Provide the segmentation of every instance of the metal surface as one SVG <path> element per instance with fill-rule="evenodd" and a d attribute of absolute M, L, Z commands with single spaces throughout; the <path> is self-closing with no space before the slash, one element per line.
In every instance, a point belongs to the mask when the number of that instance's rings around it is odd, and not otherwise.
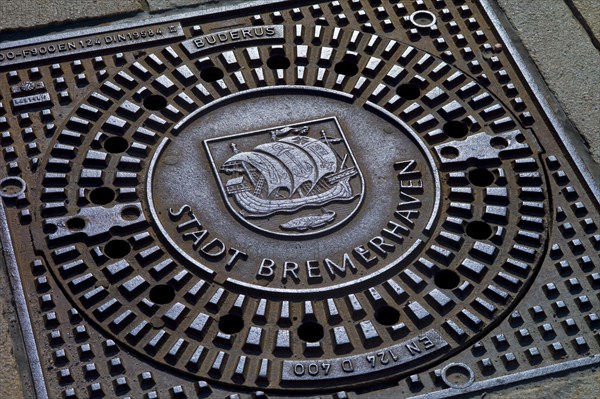
<path fill-rule="evenodd" d="M 274 2 L 212 15 L 186 14 L 136 26 L 119 26 L 4 45 L 0 50 L 2 97 L 1 141 L 6 166 L 0 179 L 4 248 L 38 397 L 255 397 L 448 397 L 595 363 L 600 349 L 597 337 L 600 276 L 595 270 L 600 246 L 597 188 L 527 71 L 519 69 L 520 58 L 488 2 L 355 0 L 344 2 Z"/>

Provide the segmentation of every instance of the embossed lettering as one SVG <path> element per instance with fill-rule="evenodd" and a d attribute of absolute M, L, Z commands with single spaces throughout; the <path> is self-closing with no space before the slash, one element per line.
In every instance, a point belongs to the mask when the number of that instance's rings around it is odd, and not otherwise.
<path fill-rule="evenodd" d="M 272 278 L 274 275 L 275 262 L 272 259 L 264 258 L 259 268 L 257 275 L 257 277 L 270 278 Z"/>
<path fill-rule="evenodd" d="M 345 276 L 347 268 L 350 268 L 354 272 L 358 271 L 357 270 L 350 257 L 346 252 L 343 256 L 343 258 L 341 266 L 334 262 L 328 258 L 325 258 L 324 262 L 328 269 L 332 277 L 335 277 L 335 275 Z"/>
<path fill-rule="evenodd" d="M 371 257 L 370 251 L 361 246 L 354 248 L 353 253 L 356 259 L 358 260 L 366 266 L 370 266 L 374 264 L 378 262 L 376 257 Z"/>

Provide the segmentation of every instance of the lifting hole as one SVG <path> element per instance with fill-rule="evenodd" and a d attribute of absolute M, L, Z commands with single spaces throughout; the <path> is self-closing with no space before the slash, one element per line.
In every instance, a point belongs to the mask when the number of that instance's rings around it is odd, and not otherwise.
<path fill-rule="evenodd" d="M 444 157 L 449 159 L 453 159 L 458 157 L 459 156 L 459 152 L 457 148 L 450 146 L 448 146 L 441 149 L 440 154 Z"/>
<path fill-rule="evenodd" d="M 55 234 L 58 229 L 58 228 L 55 224 L 49 223 L 47 223 L 43 225 L 43 232 L 46 234 Z"/>
<path fill-rule="evenodd" d="M 130 221 L 135 220 L 139 218 L 141 214 L 139 209 L 136 207 L 130 206 L 132 207 L 127 207 L 121 210 L 121 217 L 126 220 Z"/>
<path fill-rule="evenodd" d="M 490 140 L 490 145 L 495 148 L 498 149 L 504 149 L 508 147 L 509 145 L 509 143 L 505 138 L 501 137 L 495 137 Z"/>
<path fill-rule="evenodd" d="M 86 224 L 84 219 L 83 219 L 79 217 L 75 217 L 70 219 L 66 222 L 66 227 L 70 230 L 75 231 L 84 229 Z"/>

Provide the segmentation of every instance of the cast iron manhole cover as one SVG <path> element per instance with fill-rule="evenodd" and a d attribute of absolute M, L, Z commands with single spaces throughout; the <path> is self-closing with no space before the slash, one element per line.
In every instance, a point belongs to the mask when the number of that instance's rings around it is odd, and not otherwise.
<path fill-rule="evenodd" d="M 0 52 L 2 95 L 1 142 L 5 168 L 1 171 L 3 241 L 38 397 L 224 398 L 333 397 L 446 397 L 502 385 L 507 374 L 512 382 L 597 362 L 600 349 L 595 330 L 598 326 L 598 203 L 593 183 L 551 114 L 544 114 L 544 98 L 521 78 L 530 72 L 517 66 L 520 59 L 488 2 L 431 0 L 350 0 L 322 2 L 275 2 L 207 15 L 185 14 L 133 26 L 117 26 L 4 45 Z"/>

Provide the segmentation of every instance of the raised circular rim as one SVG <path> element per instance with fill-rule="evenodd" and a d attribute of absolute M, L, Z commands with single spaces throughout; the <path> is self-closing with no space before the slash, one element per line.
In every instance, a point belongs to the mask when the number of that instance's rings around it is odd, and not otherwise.
<path fill-rule="evenodd" d="M 426 243 L 418 238 L 404 253 L 376 271 L 361 278 L 330 286 L 315 288 L 294 289 L 280 288 L 271 288 L 227 277 L 225 284 L 237 286 L 252 290 L 257 293 L 266 294 L 286 294 L 301 295 L 330 292 L 359 284 L 363 284 L 370 280 L 388 272 L 409 257 L 414 255 L 415 251 Z M 433 179 L 434 187 L 434 206 L 429 220 L 424 230 L 426 234 L 430 232 L 438 217 L 441 199 L 441 183 L 436 164 L 431 153 L 416 132 L 405 123 L 386 110 L 371 102 L 365 103 L 365 109 L 391 121 L 403 129 L 408 136 L 419 149 L 429 164 Z M 273 87 L 265 87 L 241 91 L 222 98 L 218 101 L 212 102 L 194 111 L 172 129 L 179 134 L 181 129 L 199 116 L 220 106 L 228 104 L 238 97 L 246 97 L 258 93 L 296 90 L 307 94 L 313 91 L 351 101 L 355 97 L 336 90 L 293 85 L 285 85 Z M 171 139 L 165 138 L 159 145 L 149 164 L 146 182 L 146 198 L 151 216 L 160 234 L 176 252 L 194 266 L 213 277 L 217 274 L 214 270 L 193 258 L 172 239 L 161 222 L 154 204 L 153 189 L 153 175 L 160 155 Z"/>
<path fill-rule="evenodd" d="M 463 389 L 467 388 L 473 384 L 475 379 L 475 375 L 473 370 L 467 364 L 463 363 L 449 363 L 442 369 L 441 374 L 442 379 L 450 388 L 459 389 Z M 447 374 L 450 369 L 455 367 L 463 369 L 467 371 L 469 375 L 469 380 L 463 384 L 457 384 L 449 380 Z"/>
<path fill-rule="evenodd" d="M 435 25 L 437 21 L 437 16 L 433 13 L 429 11 L 425 10 L 418 10 L 411 14 L 410 19 L 411 23 L 417 27 L 420 28 L 429 28 Z M 431 17 L 432 18 L 432 22 L 428 24 L 421 24 L 417 22 L 416 23 L 416 19 L 419 15 L 420 14 L 425 14 Z"/>
<path fill-rule="evenodd" d="M 18 192 L 12 194 L 8 194 L 1 191 L 0 189 L 0 197 L 5 198 L 16 198 L 23 194 L 26 190 L 27 186 L 26 182 L 21 178 L 17 176 L 10 176 L 4 178 L 0 180 L 0 187 L 2 187 L 8 182 L 12 180 L 17 181 L 21 187 Z"/>

